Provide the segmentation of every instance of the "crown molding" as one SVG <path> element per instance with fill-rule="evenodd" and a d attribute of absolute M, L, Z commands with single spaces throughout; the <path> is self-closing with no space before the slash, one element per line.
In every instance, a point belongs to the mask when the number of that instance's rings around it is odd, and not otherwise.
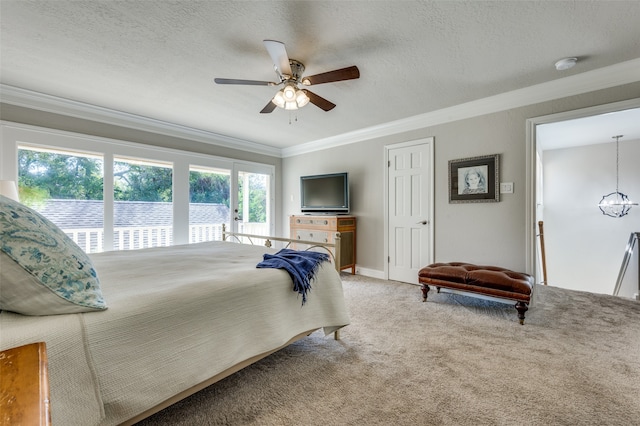
<path fill-rule="evenodd" d="M 4 103 L 27 108 L 113 125 L 180 138 L 185 138 L 195 141 L 238 150 L 248 151 L 270 156 L 281 157 L 280 149 L 228 136 L 168 122 L 84 103 L 41 93 L 3 84 L 0 84 L 0 100 Z"/>
<path fill-rule="evenodd" d="M 326 138 L 287 148 L 281 149 L 224 135 L 84 103 L 2 84 L 0 84 L 0 97 L 3 103 L 124 127 L 166 135 L 229 148 L 253 152 L 265 155 L 283 158 L 410 131 L 441 124 L 520 107 L 640 81 L 640 58 L 512 91 L 438 110 Z"/>
<path fill-rule="evenodd" d="M 551 81 L 442 109 L 386 123 L 378 126 L 374 126 L 288 148 L 282 149 L 282 157 L 289 157 L 325 149 L 391 135 L 478 116 L 525 106 L 640 81 L 640 57 L 633 60 Z"/>

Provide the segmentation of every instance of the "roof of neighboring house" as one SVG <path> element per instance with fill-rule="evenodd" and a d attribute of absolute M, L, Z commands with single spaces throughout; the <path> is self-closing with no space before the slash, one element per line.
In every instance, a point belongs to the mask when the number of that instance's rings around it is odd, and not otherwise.
<path fill-rule="evenodd" d="M 82 200 L 50 199 L 45 201 L 44 206 L 35 208 L 42 214 L 62 229 L 79 228 L 102 228 L 104 215 L 103 200 Z M 114 227 L 164 226 L 171 226 L 173 219 L 173 203 L 161 202 L 123 201 L 114 201 Z M 190 203 L 189 220 L 190 224 L 228 223 L 229 219 L 229 208 L 221 204 L 197 203 Z"/>

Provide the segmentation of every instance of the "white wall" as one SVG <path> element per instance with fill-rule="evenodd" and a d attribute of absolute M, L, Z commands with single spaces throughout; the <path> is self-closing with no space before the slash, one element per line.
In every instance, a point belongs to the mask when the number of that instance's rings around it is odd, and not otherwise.
<path fill-rule="evenodd" d="M 626 246 L 631 232 L 640 232 L 640 206 L 632 208 L 628 215 L 621 218 L 613 218 L 603 215 L 597 206 L 602 196 L 615 191 L 615 174 L 616 154 L 615 141 L 596 145 L 544 151 L 543 162 L 544 186 L 544 223 L 548 284 L 555 286 L 598 293 L 612 294 L 616 282 Z M 620 143 L 619 190 L 636 202 L 640 200 L 640 140 L 626 141 L 622 139 Z M 638 291 L 638 247 L 627 272 L 620 296 L 631 297 Z"/>

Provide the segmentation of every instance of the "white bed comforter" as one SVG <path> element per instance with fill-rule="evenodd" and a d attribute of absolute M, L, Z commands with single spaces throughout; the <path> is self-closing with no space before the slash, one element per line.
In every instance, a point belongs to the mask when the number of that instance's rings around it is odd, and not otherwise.
<path fill-rule="evenodd" d="M 122 252 L 110 252 L 92 255 L 109 309 L 101 312 L 41 317 L 30 317 L 6 312 L 0 313 L 0 349 L 38 341 L 46 341 L 49 360 L 52 419 L 53 425 L 114 425 L 127 420 L 179 393 L 210 378 L 240 362 L 280 347 L 293 337 L 306 331 L 321 328 L 328 334 L 349 323 L 340 278 L 331 264 L 324 262 L 312 284 L 307 303 L 303 306 L 288 274 L 284 270 L 254 268 L 268 248 L 220 242 L 212 242 L 171 247 Z"/>

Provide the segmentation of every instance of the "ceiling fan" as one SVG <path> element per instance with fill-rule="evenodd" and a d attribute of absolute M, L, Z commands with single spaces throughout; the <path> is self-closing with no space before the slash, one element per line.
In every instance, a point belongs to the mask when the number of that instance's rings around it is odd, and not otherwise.
<path fill-rule="evenodd" d="M 360 78 L 358 67 L 353 66 L 305 77 L 301 77 L 305 69 L 302 63 L 294 59 L 289 59 L 283 42 L 272 40 L 263 40 L 264 44 L 274 64 L 274 68 L 279 80 L 278 82 L 219 78 L 214 79 L 216 84 L 247 85 L 261 85 L 272 86 L 285 85 L 282 89 L 278 91 L 272 100 L 262 109 L 259 113 L 270 113 L 277 107 L 289 110 L 295 110 L 304 106 L 309 102 L 326 111 L 333 109 L 336 105 L 305 88 L 301 89 L 299 85 L 308 86 Z"/>

